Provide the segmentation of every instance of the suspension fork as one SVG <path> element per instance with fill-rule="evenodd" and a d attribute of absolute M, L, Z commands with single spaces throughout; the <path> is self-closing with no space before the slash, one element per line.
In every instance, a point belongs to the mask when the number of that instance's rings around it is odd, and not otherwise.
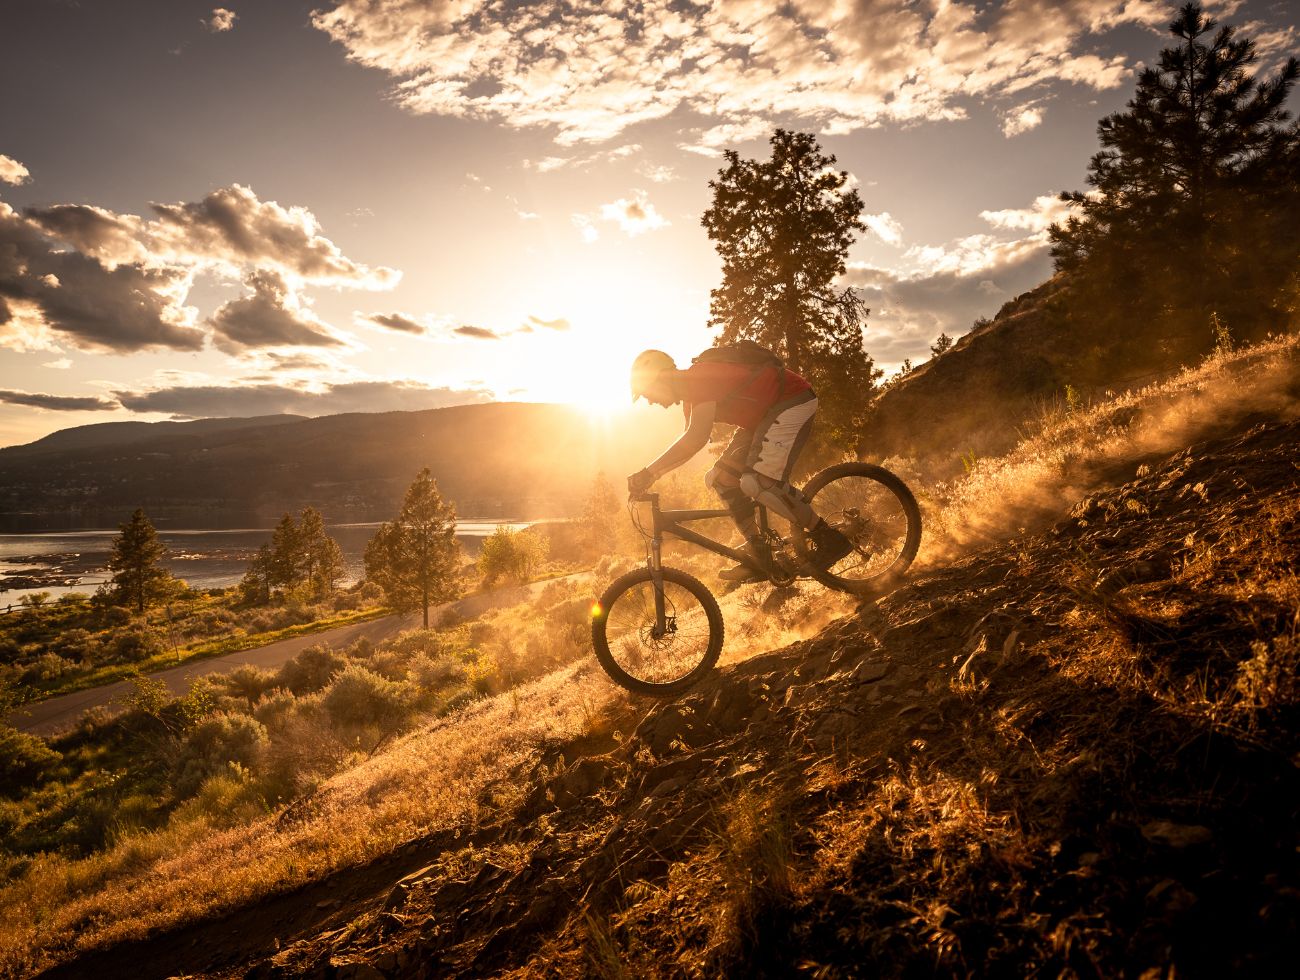
<path fill-rule="evenodd" d="M 651 579 L 654 591 L 655 615 L 655 625 L 651 635 L 656 639 L 663 637 L 667 630 L 664 592 L 662 558 L 662 539 L 657 526 L 657 512 L 655 533 L 651 546 L 651 554 L 650 563 Z"/>

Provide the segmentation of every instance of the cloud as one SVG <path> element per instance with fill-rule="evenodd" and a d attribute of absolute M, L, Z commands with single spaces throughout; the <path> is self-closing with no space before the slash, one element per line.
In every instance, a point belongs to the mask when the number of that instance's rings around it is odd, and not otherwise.
<path fill-rule="evenodd" d="M 571 324 L 569 320 L 562 318 L 558 318 L 551 320 L 546 320 L 531 314 L 528 318 L 528 323 L 534 326 L 557 331 L 567 331 L 571 329 Z"/>
<path fill-rule="evenodd" d="M 639 171 L 645 177 L 655 183 L 665 183 L 676 179 L 676 171 L 671 166 L 645 164 Z"/>
<path fill-rule="evenodd" d="M 427 332 L 429 326 L 420 319 L 403 313 L 398 312 L 389 314 L 374 313 L 370 314 L 355 314 L 357 322 L 376 326 L 400 332 L 415 334 L 423 334 Z"/>
<path fill-rule="evenodd" d="M 72 368 L 73 362 L 67 357 L 57 359 L 53 361 L 43 362 L 41 366 L 46 368 L 60 370 L 66 370 Z"/>
<path fill-rule="evenodd" d="M 251 189 L 236 183 L 212 192 L 198 202 L 152 205 L 159 221 L 149 224 L 147 241 L 152 252 L 169 252 L 180 258 L 204 258 L 232 263 L 276 267 L 313 283 L 382 289 L 395 285 L 401 273 L 384 267 L 372 269 L 345 257 L 334 243 L 321 235 L 318 221 L 308 209 L 296 206 L 284 207 L 274 201 L 261 201 Z"/>
<path fill-rule="evenodd" d="M 212 10 L 210 17 L 206 19 L 201 19 L 200 23 L 211 33 L 227 32 L 232 30 L 238 15 L 229 9 L 219 7 Z"/>
<path fill-rule="evenodd" d="M 981 214 L 996 227 L 1032 230 L 1028 237 L 1008 240 L 985 234 L 968 236 L 943 245 L 916 246 L 903 253 L 904 269 L 886 269 L 862 263 L 850 263 L 842 284 L 854 286 L 872 311 L 863 337 L 868 351 L 885 368 L 895 367 L 906 358 L 916 362 L 930 357 L 929 345 L 943 332 L 956 338 L 968 332 L 977 316 L 992 316 L 1004 302 L 1044 281 L 1052 272 L 1045 228 L 1055 216 L 1054 198 L 1042 195 L 1030 208 Z"/>
<path fill-rule="evenodd" d="M 1068 218 L 1073 204 L 1060 200 L 1059 195 L 1047 194 L 1036 197 L 1030 208 L 1018 209 L 1008 209 L 995 211 L 987 210 L 980 212 L 980 217 L 995 228 L 1008 230 L 1019 229 L 1040 232 L 1046 230 L 1051 224 L 1064 221 Z"/>
<path fill-rule="evenodd" d="M 475 339 L 498 340 L 502 339 L 500 334 L 490 329 L 471 325 L 461 325 L 452 329 L 451 333 L 457 336 Z"/>
<path fill-rule="evenodd" d="M 208 320 L 214 330 L 216 346 L 229 353 L 234 353 L 246 348 L 297 346 L 341 346 L 343 342 L 306 307 L 280 274 L 274 271 L 259 271 L 249 275 L 245 284 L 253 291 L 251 295 L 222 304 Z"/>
<path fill-rule="evenodd" d="M 572 214 L 571 219 L 574 226 L 579 229 L 583 242 L 590 245 L 599 239 L 599 232 L 588 215 L 581 214 Z"/>
<path fill-rule="evenodd" d="M 318 222 L 308 209 L 260 200 L 251 189 L 236 184 L 212 192 L 197 202 L 153 205 L 152 220 L 83 203 L 27 209 L 21 216 L 0 201 L 0 301 L 0 345 L 14 349 L 49 349 L 51 332 L 61 334 L 81 348 L 122 352 L 154 348 L 193 350 L 203 347 L 206 334 L 195 326 L 198 311 L 184 305 L 196 275 L 202 271 L 246 280 L 255 296 L 225 304 L 210 319 L 223 350 L 233 350 L 244 338 L 274 337 L 276 343 L 332 344 L 340 341 L 307 312 L 297 291 L 307 284 L 372 289 L 390 288 L 401 276 L 395 270 L 358 264 L 322 235 Z M 15 323 L 14 306 L 19 305 L 22 321 Z"/>
<path fill-rule="evenodd" d="M 32 393 L 9 389 L 0 389 L 0 403 L 22 406 L 54 411 L 96 411 L 113 410 L 120 407 L 116 401 L 95 397 L 62 396 L 40 393 Z"/>
<path fill-rule="evenodd" d="M 204 333 L 192 327 L 193 312 L 181 305 L 191 283 L 191 271 L 133 263 L 108 266 L 80 251 L 58 249 L 39 226 L 0 202 L 0 337 L 8 348 L 50 349 L 50 340 L 41 340 L 43 331 L 56 331 L 83 349 L 118 352 L 164 348 L 195 351 L 203 346 Z"/>
<path fill-rule="evenodd" d="M 656 210 L 643 191 L 636 191 L 632 199 L 621 199 L 601 206 L 601 216 L 603 220 L 616 222 L 626 234 L 633 236 L 668 226 L 669 222 Z"/>
<path fill-rule="evenodd" d="M 157 217 L 154 221 L 89 205 L 57 205 L 42 209 L 27 209 L 23 216 L 47 233 L 110 267 L 127 262 L 153 265 L 223 265 L 233 270 L 250 266 L 273 268 L 315 284 L 381 289 L 393 286 L 401 274 L 385 267 L 373 269 L 345 257 L 334 243 L 320 234 L 320 226 L 313 214 L 304 207 L 284 207 L 274 201 L 261 201 L 250 188 L 235 184 L 215 190 L 196 202 L 151 205 Z"/>
<path fill-rule="evenodd" d="M 445 387 L 429 387 L 414 381 L 397 380 L 391 381 L 364 380 L 305 387 L 269 383 L 234 385 L 184 385 L 137 391 L 120 391 L 114 393 L 124 407 L 135 412 L 166 414 L 176 418 L 239 417 L 272 414 L 296 414 L 313 416 L 358 412 L 412 411 L 491 401 L 490 393 L 482 389 L 456 389 Z"/>
<path fill-rule="evenodd" d="M 862 220 L 869 230 L 886 243 L 892 245 L 897 245 L 901 244 L 903 230 L 900 222 L 893 218 L 889 212 L 883 212 L 879 214 L 868 214 L 863 216 Z"/>
<path fill-rule="evenodd" d="M 1003 117 L 1002 128 L 1003 135 L 1009 138 L 1016 136 L 1035 128 L 1043 122 L 1043 111 L 1034 103 L 1027 103 L 1010 109 Z"/>
<path fill-rule="evenodd" d="M 969 99 L 1001 99 L 1064 80 L 1101 90 L 1121 84 L 1131 67 L 1123 57 L 1102 57 L 1090 50 L 1099 38 L 1127 24 L 1162 27 L 1169 16 L 1166 5 L 1130 0 L 1021 0 L 990 6 L 959 0 L 919 4 L 912 0 L 795 0 L 782 4 L 737 0 L 651 0 L 633 5 L 590 0 L 544 5 L 475 0 L 433 4 L 418 0 L 337 0 L 312 15 L 313 24 L 341 46 L 349 60 L 386 72 L 394 81 L 393 98 L 410 112 L 497 121 L 518 128 L 546 127 L 561 145 L 613 139 L 630 126 L 674 115 L 704 120 L 695 145 L 704 150 L 754 136 L 781 122 L 837 135 L 890 122 L 965 118 Z"/>
<path fill-rule="evenodd" d="M 5 183 L 13 185 L 18 185 L 26 182 L 31 178 L 28 170 L 21 162 L 0 153 L 0 183 Z"/>

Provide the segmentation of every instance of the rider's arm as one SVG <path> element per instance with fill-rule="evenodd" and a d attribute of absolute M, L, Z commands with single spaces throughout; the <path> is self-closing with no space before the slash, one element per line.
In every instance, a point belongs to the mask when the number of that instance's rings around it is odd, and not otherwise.
<path fill-rule="evenodd" d="M 683 464 L 694 456 L 708 444 L 716 414 L 716 402 L 706 402 L 693 405 L 687 427 L 679 438 L 645 469 L 656 479 Z"/>

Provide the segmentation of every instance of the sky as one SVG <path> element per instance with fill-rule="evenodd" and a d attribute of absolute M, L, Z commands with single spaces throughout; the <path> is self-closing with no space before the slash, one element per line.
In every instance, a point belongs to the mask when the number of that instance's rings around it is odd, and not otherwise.
<path fill-rule="evenodd" d="M 1044 229 L 1063 214 L 1058 192 L 1083 189 L 1098 120 L 1130 99 L 1136 72 L 1166 46 L 1173 5 L 1142 0 L 714 0 L 511 2 L 504 0 L 263 0 L 252 2 L 5 0 L 0 70 L 0 446 L 29 442 L 59 428 L 109 421 L 422 409 L 492 400 L 575 402 L 600 413 L 627 402 L 627 368 L 638 350 L 657 346 L 683 361 L 710 345 L 709 291 L 720 283 L 720 263 L 700 222 L 725 150 L 764 159 L 775 126 L 814 132 L 866 205 L 843 284 L 860 288 L 869 308 L 865 348 L 885 370 L 925 359 L 940 332 L 955 337 L 1052 273 Z M 1218 0 L 1205 8 L 1258 41 L 1265 74 L 1300 49 L 1295 0 Z"/>

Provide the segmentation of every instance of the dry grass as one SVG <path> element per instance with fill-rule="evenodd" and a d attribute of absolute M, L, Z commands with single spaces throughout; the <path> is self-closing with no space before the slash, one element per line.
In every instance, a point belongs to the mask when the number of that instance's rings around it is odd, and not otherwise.
<path fill-rule="evenodd" d="M 443 828 L 474 825 L 492 810 L 508 807 L 526 787 L 512 777 L 536 755 L 539 746 L 584 734 L 584 705 L 608 699 L 611 686 L 591 664 L 558 671 L 509 695 L 488 699 L 400 739 L 388 750 L 324 783 L 288 826 L 271 813 L 247 825 L 228 826 L 236 786 L 228 797 L 197 802 L 161 831 L 127 838 L 107 852 L 80 861 L 41 856 L 0 893 L 0 974 L 13 975 L 32 973 L 75 950 L 118 942 L 278 891 L 387 852 L 399 844 Z"/>
<path fill-rule="evenodd" d="M 1236 352 L 1224 352 L 1167 380 L 1090 405 L 1049 408 L 1028 427 L 1029 437 L 1003 458 L 975 460 L 963 480 L 924 489 L 925 530 L 917 568 L 932 567 L 1060 517 L 1078 500 L 1149 458 L 1168 454 L 1221 431 L 1228 431 L 1253 414 L 1281 420 L 1300 415 L 1300 389 L 1297 385 L 1300 337 L 1292 335 Z"/>

